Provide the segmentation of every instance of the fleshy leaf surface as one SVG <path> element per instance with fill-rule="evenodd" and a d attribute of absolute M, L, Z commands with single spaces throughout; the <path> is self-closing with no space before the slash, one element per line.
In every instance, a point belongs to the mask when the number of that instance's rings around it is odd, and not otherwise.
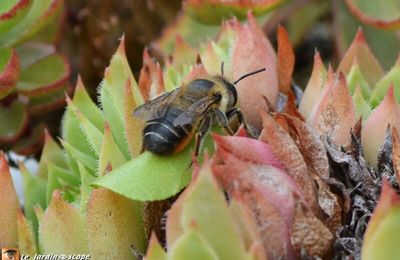
<path fill-rule="evenodd" d="M 359 19 L 365 23 L 374 26 L 384 29 L 392 29 L 400 27 L 400 7 L 397 0 L 392 0 L 383 2 L 379 1 L 357 0 L 345 0 L 346 3 L 352 13 Z"/>
<path fill-rule="evenodd" d="M 140 208 L 140 203 L 134 201 L 106 189 L 100 188 L 92 191 L 87 205 L 86 222 L 86 227 L 88 238 L 91 257 L 95 259 L 134 259 L 132 252 L 131 246 L 143 253 L 145 249 L 145 245 L 143 240 L 144 236 L 143 226 L 141 225 Z M 110 247 L 114 250 L 109 250 Z"/>
<path fill-rule="evenodd" d="M 64 201 L 61 197 L 60 191 L 55 190 L 53 194 L 51 202 L 44 215 L 39 227 L 39 242 L 42 245 L 44 254 L 88 254 L 87 235 L 85 232 L 85 221 L 83 215 L 72 205 Z"/>
<path fill-rule="evenodd" d="M 7 161 L 4 154 L 0 151 L 0 202 L 2 209 L 0 212 L 0 247 L 7 247 L 16 248 L 18 239 L 17 226 L 17 212 L 19 209 L 19 203 L 18 199 L 12 180 Z"/>
<path fill-rule="evenodd" d="M 15 87 L 17 83 L 20 71 L 20 65 L 19 58 L 15 50 L 9 48 L 0 49 L 0 98 L 2 98 L 9 94 Z"/>

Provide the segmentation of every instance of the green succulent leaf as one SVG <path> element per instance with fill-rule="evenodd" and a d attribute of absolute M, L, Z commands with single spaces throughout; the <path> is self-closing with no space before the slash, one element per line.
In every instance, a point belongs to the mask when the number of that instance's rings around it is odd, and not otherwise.
<path fill-rule="evenodd" d="M 109 163 L 110 164 L 112 168 L 116 168 L 123 164 L 126 160 L 122 153 L 119 149 L 115 142 L 110 130 L 110 128 L 108 124 L 106 124 L 102 143 L 99 158 L 99 167 L 97 175 L 100 176 L 104 174 Z"/>
<path fill-rule="evenodd" d="M 103 187 L 134 200 L 147 201 L 161 200 L 170 197 L 174 195 L 187 185 L 191 177 L 189 167 L 191 162 L 190 155 L 190 148 L 175 155 L 171 156 L 158 156 L 149 152 L 145 152 L 134 159 L 127 162 L 94 182 L 95 185 Z"/>
<path fill-rule="evenodd" d="M 70 91 L 70 87 L 69 82 L 65 82 L 63 86 L 57 87 L 56 91 L 48 93 L 42 95 L 29 98 L 28 111 L 29 115 L 34 116 L 40 116 L 44 114 L 64 106 L 66 102 L 65 101 L 65 93 Z"/>
<path fill-rule="evenodd" d="M 359 19 L 365 23 L 374 26 L 385 29 L 390 28 L 400 28 L 400 6 L 397 0 L 376 1 L 360 0 L 346 0 L 347 5 L 353 14 Z"/>
<path fill-rule="evenodd" d="M 363 259 L 400 259 L 400 249 L 397 242 L 398 234 L 400 231 L 400 207 L 393 207 L 381 221 L 377 229 L 369 240 L 368 245 L 363 249 L 362 256 Z"/>
<path fill-rule="evenodd" d="M 35 207 L 39 206 L 46 209 L 46 180 L 30 173 L 27 169 L 23 163 L 19 163 L 19 168 L 23 177 L 24 191 L 24 201 L 25 215 L 32 224 L 33 229 L 37 231 L 38 223 L 36 214 L 34 208 Z"/>
<path fill-rule="evenodd" d="M 79 179 L 74 174 L 67 170 L 59 167 L 49 162 L 48 161 L 47 167 L 48 165 L 48 176 L 46 194 L 46 202 L 47 206 L 49 204 L 54 190 L 58 189 L 63 190 L 64 187 L 71 189 L 71 187 L 78 187 L 79 183 Z"/>
<path fill-rule="evenodd" d="M 0 142 L 13 142 L 20 136 L 27 125 L 28 118 L 26 110 L 25 105 L 17 100 L 13 102 L 7 107 L 0 105 L 0 122 L 9 122 L 0 124 Z M 14 120 L 9 120 L 11 118 Z"/>
<path fill-rule="evenodd" d="M 189 230 L 183 234 L 175 243 L 168 253 L 169 259 L 182 260 L 188 259 L 199 260 L 210 260 L 225 259 L 223 258 L 219 258 L 215 251 L 214 251 L 212 247 L 202 235 L 194 230 Z"/>
<path fill-rule="evenodd" d="M 90 253 L 93 259 L 135 259 L 131 247 L 132 246 L 141 253 L 145 251 L 144 231 L 140 214 L 141 203 L 132 200 L 108 190 L 100 188 L 101 189 L 94 189 L 91 194 L 87 205 L 86 222 Z"/>
<path fill-rule="evenodd" d="M 29 10 L 33 2 L 33 0 L 10 0 L 6 1 L 3 1 L 1 5 L 0 6 L 0 35 L 12 29 L 26 14 Z"/>
<path fill-rule="evenodd" d="M 20 251 L 21 254 L 33 256 L 37 253 L 37 249 L 36 240 L 31 223 L 26 219 L 22 212 L 23 211 L 18 211 L 17 214 L 18 237 L 18 247 Z"/>
<path fill-rule="evenodd" d="M 75 163 L 80 162 L 85 166 L 86 166 L 89 171 L 94 173 L 95 172 L 96 172 L 97 165 L 97 161 L 95 156 L 93 156 L 90 154 L 85 153 L 76 148 L 69 143 L 64 140 L 60 140 L 60 141 L 64 148 L 67 154 L 71 159 L 75 161 Z M 82 138 L 81 141 L 82 143 Z"/>
<path fill-rule="evenodd" d="M 182 203 L 181 214 L 175 217 L 181 218 L 179 222 L 184 233 L 190 232 L 191 227 L 195 226 L 197 231 L 204 237 L 219 259 L 245 259 L 245 252 L 243 240 L 239 235 L 239 230 L 234 220 L 226 203 L 223 193 L 219 188 L 212 174 L 210 165 L 206 163 L 191 186 L 186 190 L 181 202 Z M 180 238 L 173 242 L 169 240 L 168 243 L 174 245 L 179 242 Z"/>
<path fill-rule="evenodd" d="M 357 86 L 360 86 L 361 92 L 364 98 L 368 100 L 371 94 L 371 89 L 364 77 L 357 63 L 354 63 L 350 70 L 350 71 L 346 77 L 346 78 L 350 92 L 351 95 L 353 95 L 355 91 Z"/>
<path fill-rule="evenodd" d="M 350 45 L 358 28 L 362 28 L 367 42 L 372 51 L 381 63 L 385 70 L 390 68 L 393 64 L 400 50 L 400 40 L 393 31 L 385 30 L 380 30 L 361 23 L 350 13 L 344 1 L 335 1 L 333 3 L 335 12 L 334 16 L 337 20 L 335 30 L 336 30 L 335 35 L 339 53 L 342 56 Z"/>
<path fill-rule="evenodd" d="M 45 57 L 25 68 L 21 72 L 20 78 L 17 84 L 17 90 L 25 95 L 30 96 L 38 96 L 57 90 L 62 87 L 69 77 L 70 71 L 69 65 L 64 57 L 58 54 L 52 54 L 52 55 Z"/>
<path fill-rule="evenodd" d="M 15 87 L 18 80 L 20 69 L 19 59 L 16 53 L 13 49 L 7 48 L 0 49 L 0 98 L 2 98 L 9 94 Z"/>
<path fill-rule="evenodd" d="M 354 104 L 356 117 L 358 118 L 361 116 L 363 121 L 364 121 L 369 118 L 369 117 L 372 112 L 372 110 L 369 104 L 365 99 L 362 93 L 362 91 L 359 86 L 358 88 L 356 88 L 353 96 L 353 100 Z"/>
<path fill-rule="evenodd" d="M 203 24 L 191 18 L 187 14 L 183 13 L 177 17 L 176 21 L 168 27 L 168 29 L 164 31 L 160 38 L 156 40 L 155 45 L 165 54 L 169 54 L 174 50 L 175 42 L 175 35 L 179 34 L 185 40 L 192 46 L 196 47 L 203 42 L 205 38 L 213 38 L 217 34 L 219 30 L 219 26 L 212 26 Z"/>
<path fill-rule="evenodd" d="M 87 171 L 85 166 L 78 162 L 79 172 L 81 178 L 80 189 L 80 209 L 82 213 L 86 212 L 87 203 L 92 190 L 92 188 L 91 184 L 96 178 L 97 177 L 91 174 Z"/>
<path fill-rule="evenodd" d="M 59 191 L 55 191 L 50 204 L 45 213 L 40 223 L 39 232 L 39 241 L 42 245 L 44 254 L 88 254 L 87 236 L 85 232 L 85 221 L 83 215 L 74 207 L 63 200 Z"/>
<path fill-rule="evenodd" d="M 18 43 L 20 43 L 31 36 L 37 32 L 45 25 L 50 22 L 52 17 L 56 15 L 58 10 L 61 9 L 63 2 L 62 0 L 44 0 L 40 1 L 32 1 L 32 5 L 28 9 L 23 17 L 20 18 L 16 17 L 20 20 L 16 23 L 11 28 L 10 24 L 4 26 L 5 28 L 9 28 L 9 30 L 0 30 L 0 46 L 8 46 L 15 45 Z"/>
<path fill-rule="evenodd" d="M 394 94 L 398 102 L 400 102 L 400 55 L 396 63 L 388 73 L 377 82 L 371 95 L 370 101 L 371 107 L 375 107 L 379 104 L 386 94 L 391 84 L 393 83 L 394 87 Z"/>
<path fill-rule="evenodd" d="M 45 141 L 40 160 L 39 162 L 38 175 L 39 176 L 45 179 L 47 178 L 47 163 L 51 163 L 58 166 L 63 168 L 67 168 L 67 165 L 65 160 L 63 151 L 62 150 L 47 131 L 45 131 Z"/>
<path fill-rule="evenodd" d="M 167 258 L 166 252 L 165 252 L 163 248 L 160 244 L 155 234 L 152 234 L 150 240 L 145 259 L 150 260 L 166 260 Z"/>
<path fill-rule="evenodd" d="M 183 2 L 183 7 L 185 11 L 189 16 L 203 24 L 218 25 L 225 19 L 228 19 L 233 16 L 239 19 L 245 19 L 247 13 L 250 9 L 254 15 L 257 16 L 261 15 L 275 8 L 286 0 L 281 0 L 249 1 L 221 1 L 209 0 L 207 1 L 187 0 Z"/>

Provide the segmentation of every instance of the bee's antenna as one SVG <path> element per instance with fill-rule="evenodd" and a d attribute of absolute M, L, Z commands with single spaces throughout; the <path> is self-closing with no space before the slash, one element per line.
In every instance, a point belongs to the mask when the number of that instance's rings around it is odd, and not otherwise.
<path fill-rule="evenodd" d="M 247 77 L 258 73 L 266 70 L 266 68 L 262 68 L 262 69 L 257 70 L 246 74 L 242 76 L 234 82 L 234 84 L 235 86 L 238 82 Z"/>
<path fill-rule="evenodd" d="M 221 73 L 223 77 L 224 75 L 224 63 L 222 60 L 221 65 Z"/>

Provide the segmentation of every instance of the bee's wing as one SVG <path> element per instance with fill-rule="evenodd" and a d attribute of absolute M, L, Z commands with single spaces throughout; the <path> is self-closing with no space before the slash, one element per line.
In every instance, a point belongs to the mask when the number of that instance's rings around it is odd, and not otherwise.
<path fill-rule="evenodd" d="M 209 110 L 210 106 L 212 105 L 219 100 L 219 97 L 215 96 L 209 96 L 211 97 L 206 97 L 199 100 L 194 103 L 184 112 L 180 114 L 174 119 L 173 124 L 176 128 L 176 126 L 181 126 L 191 124 L 196 121 L 200 117 L 205 115 Z"/>
<path fill-rule="evenodd" d="M 178 87 L 177 89 L 167 92 L 159 96 L 154 99 L 149 101 L 138 107 L 134 110 L 133 115 L 138 118 L 140 118 L 147 121 L 150 120 L 162 117 L 165 115 L 168 106 L 177 96 L 179 92 L 179 88 Z"/>

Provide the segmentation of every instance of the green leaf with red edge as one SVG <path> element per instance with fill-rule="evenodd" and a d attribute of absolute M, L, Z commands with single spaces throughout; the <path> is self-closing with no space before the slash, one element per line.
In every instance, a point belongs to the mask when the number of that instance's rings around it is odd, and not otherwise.
<path fill-rule="evenodd" d="M 8 31 L 12 29 L 26 14 L 29 10 L 33 2 L 33 0 L 13 0 L 9 1 L 3 1 L 1 6 L 0 4 L 0 35 L 3 33 Z"/>
<path fill-rule="evenodd" d="M 43 133 L 45 128 L 45 124 L 44 123 L 40 123 L 36 125 L 35 125 L 31 131 L 30 130 L 28 134 L 24 134 L 17 142 L 13 144 L 12 148 L 13 152 L 18 153 L 16 154 L 28 156 L 37 153 L 39 153 L 43 145 L 44 141 L 44 135 Z"/>
<path fill-rule="evenodd" d="M 84 216 L 72 205 L 64 201 L 61 197 L 60 191 L 56 190 L 53 194 L 51 202 L 49 206 L 46 210 L 42 220 L 41 219 L 39 230 L 39 242 L 43 247 L 43 254 L 89 254 L 88 250 L 87 235 L 85 231 L 85 223 Z"/>
<path fill-rule="evenodd" d="M 391 84 L 395 85 L 394 86 L 394 94 L 398 102 L 400 102 L 400 54 L 395 64 L 387 74 L 380 79 L 375 86 L 373 90 L 369 101 L 372 106 L 372 107 L 376 107 L 382 100 L 386 94 Z"/>
<path fill-rule="evenodd" d="M 16 51 L 19 57 L 21 57 L 20 62 L 21 68 L 24 69 L 34 64 L 44 58 L 49 56 L 53 54 L 55 54 L 56 50 L 54 46 L 48 44 L 36 42 L 28 42 L 23 44 L 16 47 Z"/>
<path fill-rule="evenodd" d="M 397 0 L 376 1 L 360 0 L 346 0 L 345 2 L 350 10 L 358 19 L 367 24 L 383 29 L 395 29 L 400 28 L 400 6 Z"/>
<path fill-rule="evenodd" d="M 106 189 L 101 188 L 99 189 L 94 189 L 91 194 L 87 204 L 86 221 L 86 225 L 90 252 L 92 259 L 133 259 L 131 245 L 140 252 L 144 254 L 145 247 L 144 230 L 140 213 L 141 203 L 129 199 Z"/>
<path fill-rule="evenodd" d="M 58 10 L 62 8 L 63 2 L 62 0 L 43 0 L 41 1 L 33 1 L 32 5 L 24 16 L 9 30 L 4 32 L 0 31 L 0 46 L 11 46 L 20 43 L 39 31 L 42 27 L 50 22 L 52 17 L 56 15 Z"/>
<path fill-rule="evenodd" d="M 233 0 L 235 1 L 208 0 L 204 1 L 194 0 L 185 0 L 183 3 L 183 8 L 185 12 L 191 17 L 201 23 L 213 25 L 219 25 L 223 19 L 227 19 L 233 16 L 237 17 L 239 19 L 245 19 L 248 10 L 251 10 L 254 15 L 258 16 L 263 14 L 275 8 L 279 5 L 285 2 L 285 0 L 271 0 L 251 1 Z"/>
<path fill-rule="evenodd" d="M 17 83 L 20 71 L 20 65 L 19 58 L 15 50 L 7 48 L 3 48 L 5 49 L 0 49 L 0 98 L 2 98 L 9 94 L 15 87 Z"/>
<path fill-rule="evenodd" d="M 332 1 L 333 9 L 333 17 L 335 20 L 335 31 L 334 35 L 336 40 L 336 44 L 339 56 L 342 57 L 351 44 L 353 40 L 358 28 L 362 28 L 366 40 L 372 52 L 374 53 L 385 70 L 389 69 L 393 64 L 400 50 L 400 40 L 393 31 L 384 30 L 380 30 L 364 24 L 358 21 L 349 11 L 344 1 Z M 376 67 L 376 62 L 372 60 L 364 62 L 363 63 L 360 58 L 358 61 L 361 67 L 361 63 L 368 67 Z M 368 74 L 370 78 L 375 78 L 379 79 L 382 75 L 380 76 L 375 73 L 379 72 L 375 70 L 371 70 Z M 366 76 L 366 71 L 362 70 L 364 76 Z M 367 59 L 370 55 L 363 57 Z M 350 62 L 349 67 L 351 66 L 352 62 Z M 365 79 L 369 82 L 368 78 Z"/>
<path fill-rule="evenodd" d="M 19 203 L 17 195 L 14 187 L 9 169 L 9 167 L 4 154 L 0 150 L 0 204 L 2 208 L 0 212 L 0 247 L 9 247 L 13 248 L 17 246 L 18 235 L 17 234 L 17 223 L 16 219 L 19 208 Z"/>
<path fill-rule="evenodd" d="M 26 109 L 25 105 L 17 100 L 15 100 L 8 106 L 0 106 L 0 122 L 4 122 L 0 126 L 0 143 L 5 142 L 12 143 L 20 137 L 26 127 L 28 122 L 28 118 Z"/>
<path fill-rule="evenodd" d="M 70 88 L 69 82 L 65 82 L 63 86 L 57 89 L 56 91 L 44 94 L 44 95 L 32 97 L 29 98 L 28 111 L 29 115 L 34 116 L 39 116 L 43 115 L 43 113 L 56 110 L 62 107 L 66 104 L 65 99 L 65 93 L 70 91 L 71 86 Z"/>
<path fill-rule="evenodd" d="M 64 86 L 70 74 L 70 68 L 66 58 L 58 54 L 52 54 L 32 64 L 28 67 L 25 67 L 21 72 L 20 78 L 16 86 L 18 91 L 23 94 L 29 96 L 38 96 L 52 92 Z"/>
<path fill-rule="evenodd" d="M 362 259 L 398 259 L 400 256 L 400 252 L 397 241 L 398 234 L 400 231 L 400 197 L 385 179 L 382 185 L 383 185 L 380 197 L 376 207 L 371 217 L 366 231 L 364 235 L 362 250 Z"/>

